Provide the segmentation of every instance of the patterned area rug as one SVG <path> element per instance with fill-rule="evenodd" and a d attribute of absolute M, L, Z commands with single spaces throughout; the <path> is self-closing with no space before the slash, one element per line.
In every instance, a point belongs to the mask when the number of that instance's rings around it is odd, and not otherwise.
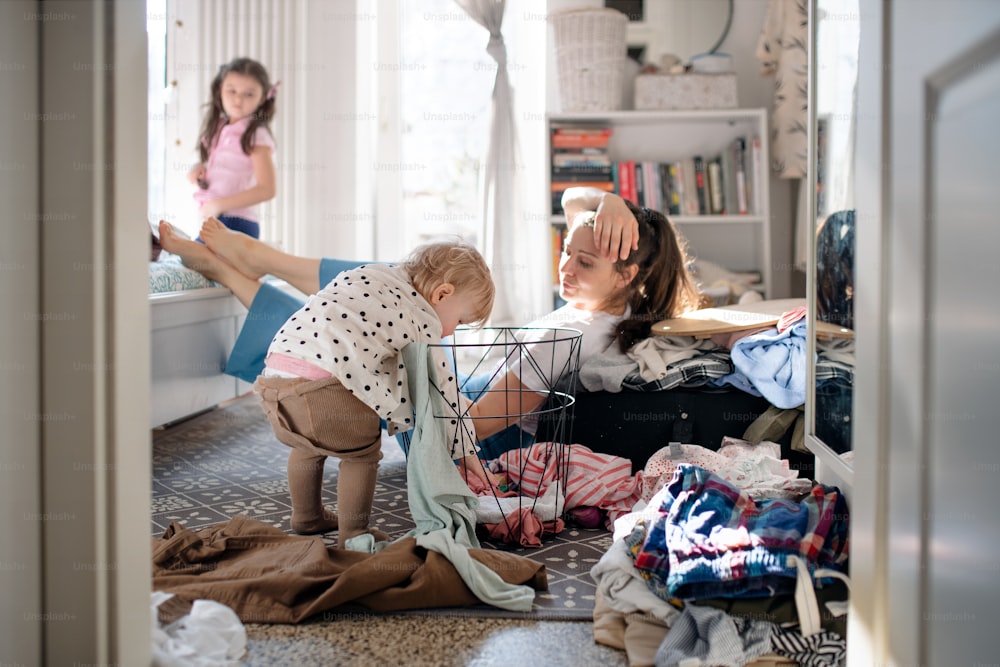
<path fill-rule="evenodd" d="M 248 396 L 174 426 L 153 432 L 152 534 L 159 537 L 173 520 L 193 530 L 225 521 L 240 513 L 290 532 L 290 504 L 286 475 L 288 448 L 276 440 L 255 396 Z M 422 610 L 409 613 L 559 620 L 592 619 L 595 590 L 589 571 L 611 545 L 611 534 L 603 529 L 586 529 L 568 525 L 560 535 L 544 537 L 541 548 L 531 549 L 484 542 L 482 547 L 508 550 L 546 565 L 549 591 L 537 593 L 531 613 L 509 612 L 486 605 L 471 608 Z M 373 513 L 373 526 L 399 538 L 414 527 L 407 501 L 405 458 L 393 438 L 384 443 Z M 335 508 L 336 459 L 328 461 L 324 482 L 324 503 Z M 323 538 L 331 547 L 337 543 L 333 534 Z"/>

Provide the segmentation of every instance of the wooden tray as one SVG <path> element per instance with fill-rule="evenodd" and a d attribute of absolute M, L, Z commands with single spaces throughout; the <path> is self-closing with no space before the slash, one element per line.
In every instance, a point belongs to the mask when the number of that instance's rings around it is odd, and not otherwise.
<path fill-rule="evenodd" d="M 762 301 L 753 303 L 703 309 L 690 313 L 683 317 L 664 320 L 656 323 L 652 327 L 652 334 L 657 335 L 682 336 L 693 336 L 697 338 L 707 338 L 715 334 L 728 333 L 775 326 L 783 313 L 806 304 L 805 298 L 793 298 Z M 820 336 L 826 338 L 853 338 L 853 330 L 823 322 L 816 322 L 816 330 Z"/>

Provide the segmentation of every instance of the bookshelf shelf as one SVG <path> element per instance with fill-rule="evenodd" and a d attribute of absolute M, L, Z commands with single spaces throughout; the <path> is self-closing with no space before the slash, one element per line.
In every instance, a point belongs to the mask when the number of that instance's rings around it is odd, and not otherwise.
<path fill-rule="evenodd" d="M 768 128 L 766 108 L 677 111 L 627 111 L 547 115 L 549 175 L 547 186 L 553 200 L 551 222 L 553 246 L 559 243 L 559 231 L 565 229 L 567 219 L 558 212 L 558 197 L 568 184 L 597 179 L 607 189 L 666 213 L 686 239 L 690 253 L 696 258 L 711 261 L 735 272 L 756 272 L 761 281 L 753 287 L 768 299 L 771 285 L 771 260 Z M 686 202 L 670 193 L 675 179 L 680 182 L 676 189 L 683 193 L 685 181 L 698 181 L 697 177 L 674 176 L 675 172 L 691 167 L 696 157 L 702 160 L 705 201 L 690 197 Z M 578 144 L 587 148 L 576 155 L 573 140 L 566 137 L 587 129 L 594 136 L 604 131 L 606 140 Z M 709 164 L 715 160 L 713 179 L 718 186 L 714 203 L 711 199 Z M 637 192 L 627 181 L 638 163 L 636 182 L 646 185 Z M 558 249 L 553 247 L 553 262 L 557 261 Z M 729 214 L 728 210 L 741 210 L 746 212 Z M 651 180 L 640 173 L 654 174 Z M 663 181 L 672 184 L 664 189 Z"/>

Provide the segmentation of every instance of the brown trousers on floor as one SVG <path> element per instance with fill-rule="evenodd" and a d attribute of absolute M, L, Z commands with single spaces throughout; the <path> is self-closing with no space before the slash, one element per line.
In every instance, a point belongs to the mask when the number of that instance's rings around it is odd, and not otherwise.
<path fill-rule="evenodd" d="M 341 547 L 346 539 L 367 531 L 373 500 L 378 464 L 381 457 L 381 430 L 377 414 L 334 378 L 311 380 L 288 378 L 271 378 L 261 376 L 253 385 L 278 440 L 291 447 L 288 465 L 289 489 L 293 508 L 292 527 L 296 532 L 309 533 L 321 532 L 339 526 Z M 324 465 L 327 455 L 340 458 L 337 486 L 337 519 L 330 518 L 324 510 L 321 496 Z"/>

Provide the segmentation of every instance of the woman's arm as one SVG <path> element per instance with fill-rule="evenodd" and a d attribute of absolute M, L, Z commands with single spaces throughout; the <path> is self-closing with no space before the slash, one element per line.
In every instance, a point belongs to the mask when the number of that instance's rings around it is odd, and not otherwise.
<path fill-rule="evenodd" d="M 511 371 L 498 381 L 492 384 L 484 396 L 471 406 L 468 413 L 474 425 L 477 442 L 502 430 L 507 427 L 520 421 L 520 416 L 533 412 L 543 404 L 546 395 L 532 391 L 522 384 L 518 376 Z"/>
<path fill-rule="evenodd" d="M 620 196 L 592 187 L 572 187 L 564 191 L 561 202 L 568 225 L 581 212 L 596 211 L 594 235 L 596 244 L 608 259 L 627 259 L 631 251 L 638 248 L 638 223 Z"/>
<path fill-rule="evenodd" d="M 274 198 L 276 191 L 276 177 L 270 148 L 266 146 L 258 146 L 253 148 L 250 155 L 256 183 L 253 187 L 232 195 L 204 202 L 199 210 L 204 217 L 215 217 L 228 211 L 248 207 Z"/>

